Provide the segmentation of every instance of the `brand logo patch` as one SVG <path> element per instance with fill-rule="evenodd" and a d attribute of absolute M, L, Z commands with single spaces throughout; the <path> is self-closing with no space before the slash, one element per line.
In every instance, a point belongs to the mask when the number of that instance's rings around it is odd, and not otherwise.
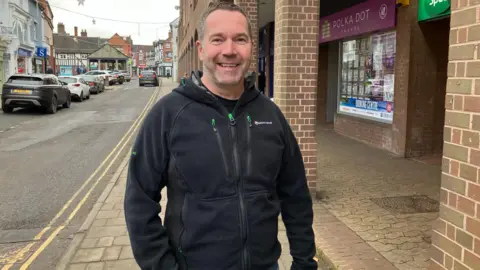
<path fill-rule="evenodd" d="M 254 121 L 254 124 L 257 125 L 271 125 L 272 123 L 272 121 Z"/>

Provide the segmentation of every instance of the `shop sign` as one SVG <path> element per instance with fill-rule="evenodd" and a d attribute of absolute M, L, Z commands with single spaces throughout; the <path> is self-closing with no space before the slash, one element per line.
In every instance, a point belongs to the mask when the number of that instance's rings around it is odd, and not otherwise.
<path fill-rule="evenodd" d="M 36 50 L 36 55 L 41 58 L 43 58 L 47 57 L 47 48 L 45 47 L 37 47 Z"/>
<path fill-rule="evenodd" d="M 62 76 L 72 76 L 73 74 L 73 70 L 72 66 L 60 66 L 60 70 L 59 75 Z"/>
<path fill-rule="evenodd" d="M 319 43 L 323 43 L 348 37 L 355 36 L 371 32 L 392 28 L 396 26 L 396 0 L 369 0 L 369 1 L 359 4 L 326 17 L 320 18 L 320 26 Z"/>
<path fill-rule="evenodd" d="M 418 21 L 424 21 L 441 18 L 445 17 L 450 15 L 451 11 L 451 0 L 419 0 L 418 15 Z"/>
<path fill-rule="evenodd" d="M 20 48 L 18 50 L 18 56 L 25 57 L 31 57 L 32 53 L 31 51 Z"/>

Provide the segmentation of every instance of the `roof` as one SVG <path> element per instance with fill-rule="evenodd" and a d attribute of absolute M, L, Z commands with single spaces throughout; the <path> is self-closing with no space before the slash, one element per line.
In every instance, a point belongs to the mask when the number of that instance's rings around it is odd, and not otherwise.
<path fill-rule="evenodd" d="M 87 57 L 90 59 L 112 59 L 125 60 L 129 58 L 129 57 L 116 48 L 107 43 L 105 44 L 94 51 Z"/>
<path fill-rule="evenodd" d="M 76 39 L 73 36 L 69 35 L 54 33 L 53 35 L 55 51 L 58 53 L 91 53 L 97 50 L 99 47 L 108 42 L 108 39 L 104 38 L 96 37 L 85 37 L 77 36 Z"/>

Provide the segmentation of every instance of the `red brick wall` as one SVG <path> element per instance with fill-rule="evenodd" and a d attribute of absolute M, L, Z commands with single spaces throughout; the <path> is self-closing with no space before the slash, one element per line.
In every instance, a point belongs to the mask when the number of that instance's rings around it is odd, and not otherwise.
<path fill-rule="evenodd" d="M 319 10 L 320 0 L 296 1 L 296 5 L 292 5 L 292 1 L 284 0 L 275 0 L 275 48 L 274 71 L 275 101 L 284 113 L 290 124 L 300 145 L 302 152 L 306 169 L 308 184 L 311 190 L 315 192 L 317 173 L 316 169 L 317 163 L 315 115 L 316 115 L 316 96 L 318 82 L 317 78 L 318 68 L 318 40 Z"/>
<path fill-rule="evenodd" d="M 430 269 L 466 269 L 470 270 L 479 269 L 480 263 L 480 138 L 480 56 L 478 52 L 480 43 L 480 1 L 476 0 L 465 1 L 453 0 L 452 5 L 449 58 L 446 104 L 445 129 L 445 140 L 443 152 L 443 158 L 440 217 L 434 226 L 432 237 L 432 265 Z"/>
<path fill-rule="evenodd" d="M 257 68 L 258 62 L 257 60 L 258 56 L 258 48 L 257 50 L 258 42 L 258 0 L 235 0 L 234 3 L 241 7 L 247 14 L 249 20 L 251 25 L 252 29 L 254 44 L 252 52 L 252 57 L 249 71 L 259 73 Z"/>

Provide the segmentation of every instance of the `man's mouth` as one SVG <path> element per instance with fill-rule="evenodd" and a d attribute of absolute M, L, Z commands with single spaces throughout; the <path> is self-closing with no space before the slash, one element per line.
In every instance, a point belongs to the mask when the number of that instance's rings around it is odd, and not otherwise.
<path fill-rule="evenodd" d="M 216 64 L 223 68 L 234 68 L 239 66 L 239 64 L 229 63 L 218 63 L 220 64 Z"/>

